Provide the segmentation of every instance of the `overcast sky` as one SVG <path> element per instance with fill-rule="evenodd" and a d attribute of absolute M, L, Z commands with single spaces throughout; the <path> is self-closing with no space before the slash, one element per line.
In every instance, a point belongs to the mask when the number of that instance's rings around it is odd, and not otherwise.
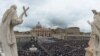
<path fill-rule="evenodd" d="M 41 24 L 42 25 L 46 27 L 56 28 L 57 27 L 63 28 L 70 27 L 79 27 L 81 31 L 87 32 L 91 31 L 91 27 L 90 26 L 87 22 L 88 20 L 91 21 L 93 20 L 93 13 L 90 11 L 93 9 L 97 9 L 95 10 L 100 11 L 100 0 L 0 0 L 0 21 L 2 20 L 2 16 L 4 13 L 11 5 L 16 4 L 18 8 L 17 10 L 17 14 L 20 15 L 21 13 L 22 12 L 23 12 L 22 6 L 30 7 L 29 11 L 27 11 L 28 17 L 25 17 L 23 18 L 24 22 L 20 25 L 17 26 L 17 28 L 16 26 L 14 30 L 22 31 L 26 31 L 32 29 L 32 27 L 33 27 L 37 24 L 38 20 Z"/>

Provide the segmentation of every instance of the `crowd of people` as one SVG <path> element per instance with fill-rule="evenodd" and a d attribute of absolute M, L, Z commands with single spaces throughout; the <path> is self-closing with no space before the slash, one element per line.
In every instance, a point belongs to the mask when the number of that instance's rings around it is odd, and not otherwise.
<path fill-rule="evenodd" d="M 43 46 L 54 56 L 85 56 L 85 50 L 84 47 L 85 49 L 88 45 L 87 44 L 88 40 L 71 40 L 67 41 L 63 40 L 56 40 L 56 42 L 52 43 L 43 43 Z"/>
<path fill-rule="evenodd" d="M 41 44 L 49 53 L 49 54 L 43 49 L 35 42 L 31 42 L 30 40 L 30 42 L 25 44 L 22 48 L 23 48 L 23 50 L 19 50 L 19 56 L 85 56 L 85 49 L 88 45 L 87 46 L 88 40 L 69 40 L 65 41 L 67 40 L 55 39 L 49 39 L 54 41 L 56 42 L 48 42 L 50 43 L 46 42 L 45 42 Z M 38 48 L 37 52 L 31 52 L 28 50 L 31 46 L 33 44 Z"/>

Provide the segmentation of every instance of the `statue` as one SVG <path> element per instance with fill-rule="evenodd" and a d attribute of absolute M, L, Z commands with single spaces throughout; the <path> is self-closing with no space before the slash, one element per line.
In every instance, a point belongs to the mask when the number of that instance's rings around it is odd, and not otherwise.
<path fill-rule="evenodd" d="M 3 54 L 1 47 L 0 49 L 0 56 L 5 56 L 4 52 Z"/>
<path fill-rule="evenodd" d="M 89 41 L 89 47 L 86 48 L 86 56 L 100 56 L 100 12 L 95 11 L 97 10 L 92 10 L 92 11 L 94 15 L 94 21 L 90 23 L 91 22 L 87 22 L 91 25 L 92 32 L 91 33 L 91 37 Z"/>
<path fill-rule="evenodd" d="M 88 43 L 89 46 L 86 48 L 85 47 L 86 52 L 85 56 L 93 56 L 94 46 L 95 43 L 94 42 L 95 38 L 93 34 L 91 33 L 90 37 L 91 35 L 91 37 Z"/>
<path fill-rule="evenodd" d="M 12 5 L 4 14 L 2 20 L 0 28 L 0 41 L 1 45 L 0 43 L 0 48 L 2 48 L 2 52 L 6 55 L 4 56 L 18 56 L 17 50 L 16 39 L 15 34 L 14 36 L 14 31 L 13 30 L 15 26 L 22 23 L 24 21 L 22 19 L 24 14 L 26 14 L 26 12 L 29 8 L 29 6 L 26 10 L 24 7 L 24 12 L 18 17 L 16 9 L 17 9 L 17 6 L 16 5 Z"/>

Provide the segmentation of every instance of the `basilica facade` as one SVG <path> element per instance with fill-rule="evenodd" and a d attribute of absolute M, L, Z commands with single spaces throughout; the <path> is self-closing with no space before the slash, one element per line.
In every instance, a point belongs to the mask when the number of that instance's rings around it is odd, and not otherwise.
<path fill-rule="evenodd" d="M 41 25 L 40 22 L 38 22 L 35 27 L 32 28 L 31 32 L 33 36 L 37 36 L 46 37 L 51 37 L 52 33 L 50 28 L 46 28 Z"/>
<path fill-rule="evenodd" d="M 32 37 L 30 36 L 35 37 L 49 37 L 47 38 L 52 37 L 62 39 L 64 39 L 71 36 L 71 37 L 74 36 L 89 36 L 90 34 L 91 33 L 87 33 L 81 32 L 79 27 L 69 27 L 64 29 L 62 28 L 58 28 L 54 29 L 43 27 L 39 21 L 36 25 L 36 26 L 33 27 L 30 31 L 24 32 L 15 32 L 15 35 L 18 37 L 23 37 L 25 36 L 29 37 L 27 36 Z"/>

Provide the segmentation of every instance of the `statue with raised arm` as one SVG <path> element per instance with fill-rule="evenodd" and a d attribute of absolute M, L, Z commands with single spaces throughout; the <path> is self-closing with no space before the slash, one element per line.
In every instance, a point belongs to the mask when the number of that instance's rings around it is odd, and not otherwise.
<path fill-rule="evenodd" d="M 24 7 L 24 12 L 18 17 L 17 13 L 16 9 L 17 11 L 17 6 L 16 5 L 12 5 L 8 10 L 7 9 L 5 13 L 4 13 L 0 27 L 0 48 L 2 48 L 2 52 L 6 55 L 4 56 L 18 56 L 17 50 L 16 39 L 15 35 L 13 30 L 15 26 L 21 24 L 23 22 L 23 18 L 22 20 L 24 14 L 26 14 L 26 11 L 30 8 L 25 9 Z"/>
<path fill-rule="evenodd" d="M 97 10 L 92 10 L 92 11 L 94 15 L 94 21 L 90 23 L 89 21 L 89 23 L 91 26 L 92 32 L 91 33 L 91 37 L 89 41 L 89 47 L 85 49 L 87 50 L 86 53 L 87 55 L 86 56 L 100 56 L 100 12 L 95 11 Z M 93 55 L 91 55 L 91 54 L 92 54 Z"/>

